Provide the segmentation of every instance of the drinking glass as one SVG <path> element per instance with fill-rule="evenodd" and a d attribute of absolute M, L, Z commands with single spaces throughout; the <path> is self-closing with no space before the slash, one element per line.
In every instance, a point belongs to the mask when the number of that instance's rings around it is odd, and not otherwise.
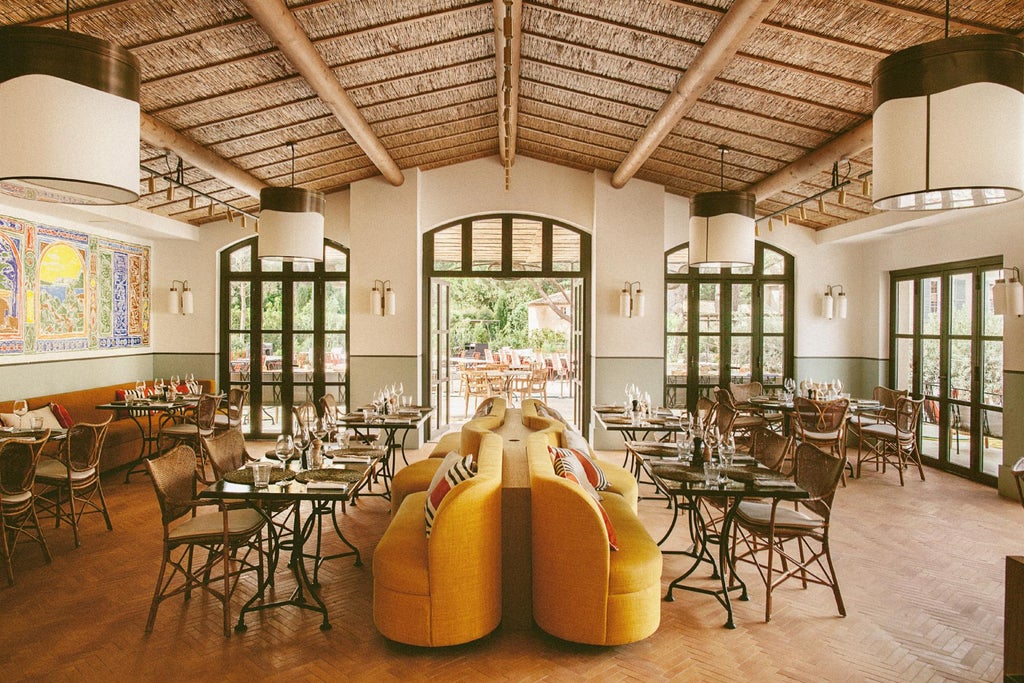
<path fill-rule="evenodd" d="M 719 465 L 713 461 L 706 461 L 703 465 L 705 484 L 707 486 L 711 486 L 718 483 L 719 473 Z"/>
<path fill-rule="evenodd" d="M 681 461 L 685 459 L 689 459 L 692 449 L 692 443 L 690 435 L 685 431 L 676 434 L 677 450 L 677 459 Z"/>
<path fill-rule="evenodd" d="M 287 463 L 294 450 L 294 441 L 291 435 L 281 434 L 277 439 L 275 449 L 275 454 L 282 464 L 283 468 L 287 469 Z"/>
<path fill-rule="evenodd" d="M 143 380 L 138 380 L 135 387 L 138 399 L 145 397 L 146 389 L 146 382 Z"/>
<path fill-rule="evenodd" d="M 156 390 L 159 391 L 163 388 L 164 384 L 164 380 L 159 377 L 154 379 L 153 385 Z"/>
<path fill-rule="evenodd" d="M 721 443 L 719 450 L 721 462 L 723 466 L 727 467 L 731 466 L 735 452 L 735 443 L 732 434 L 728 434 Z"/>
<path fill-rule="evenodd" d="M 795 392 L 796 384 L 795 380 L 791 377 L 785 379 L 783 385 L 787 392 L 791 394 Z"/>
<path fill-rule="evenodd" d="M 28 405 L 26 400 L 22 399 L 17 399 L 13 405 L 13 413 L 19 417 L 19 429 L 22 428 L 23 417 L 28 411 Z"/>
<path fill-rule="evenodd" d="M 180 385 L 180 378 L 178 374 L 173 374 L 170 379 L 172 385 L 176 390 Z"/>

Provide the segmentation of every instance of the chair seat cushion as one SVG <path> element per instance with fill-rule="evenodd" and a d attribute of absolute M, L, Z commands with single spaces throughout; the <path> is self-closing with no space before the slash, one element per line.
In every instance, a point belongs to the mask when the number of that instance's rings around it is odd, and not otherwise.
<path fill-rule="evenodd" d="M 57 480 L 63 482 L 67 480 L 67 467 L 60 461 L 52 458 L 44 457 L 39 460 L 36 471 L 36 480 L 47 480 L 40 483 L 47 483 L 51 480 Z M 85 470 L 73 470 L 71 474 L 72 481 L 81 481 L 94 477 L 96 472 L 95 468 L 89 468 Z"/>
<path fill-rule="evenodd" d="M 232 418 L 224 414 L 217 414 L 214 418 L 214 427 L 229 428 L 237 427 L 241 422 L 240 418 Z"/>
<path fill-rule="evenodd" d="M 776 509 L 775 528 L 815 529 L 823 526 L 824 522 L 821 518 L 787 507 L 780 503 Z M 738 505 L 737 518 L 741 523 L 753 526 L 766 527 L 770 524 L 771 510 L 771 504 L 753 501 L 743 501 Z"/>
<path fill-rule="evenodd" d="M 896 430 L 895 426 L 889 423 L 877 423 L 879 424 L 866 425 L 861 429 L 863 436 L 871 436 L 876 438 L 892 440 L 896 440 Z"/>
<path fill-rule="evenodd" d="M 2 503 L 20 503 L 29 499 L 32 495 L 32 491 L 24 491 L 16 493 L 3 495 Z"/>
<path fill-rule="evenodd" d="M 835 441 L 839 438 L 839 431 L 820 432 L 808 430 L 802 430 L 800 437 L 805 440 L 826 442 Z"/>
<path fill-rule="evenodd" d="M 209 537 L 213 540 L 223 534 L 223 515 L 218 513 L 201 513 L 171 529 L 168 536 L 169 540 L 176 541 L 188 541 Z M 260 529 L 265 522 L 265 518 L 256 510 L 249 508 L 228 510 L 228 531 L 231 536 L 248 536 Z"/>

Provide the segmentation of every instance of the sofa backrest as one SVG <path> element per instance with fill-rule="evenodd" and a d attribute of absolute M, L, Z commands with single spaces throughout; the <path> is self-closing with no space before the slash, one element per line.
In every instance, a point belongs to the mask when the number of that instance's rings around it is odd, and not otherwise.
<path fill-rule="evenodd" d="M 549 444 L 558 447 L 564 445 L 562 434 L 566 427 L 564 423 L 554 417 L 540 414 L 547 407 L 542 401 L 535 399 L 527 399 L 522 402 L 521 411 L 523 424 L 534 432 L 544 434 Z"/>
<path fill-rule="evenodd" d="M 107 410 L 97 410 L 95 406 L 114 401 L 118 390 L 134 390 L 136 384 L 132 382 L 33 397 L 27 399 L 30 410 L 47 406 L 52 403 L 57 403 L 63 406 L 69 413 L 76 423 L 81 422 L 97 423 L 105 420 L 112 414 Z M 0 402 L 0 412 L 12 412 L 14 399 Z M 211 380 L 200 380 L 205 392 L 210 392 L 215 383 Z"/>
<path fill-rule="evenodd" d="M 506 411 L 506 403 L 504 399 L 497 397 L 493 401 L 491 410 L 488 415 L 472 419 L 463 425 L 460 434 L 460 451 L 463 455 L 478 452 L 482 436 L 500 427 L 504 422 Z"/>

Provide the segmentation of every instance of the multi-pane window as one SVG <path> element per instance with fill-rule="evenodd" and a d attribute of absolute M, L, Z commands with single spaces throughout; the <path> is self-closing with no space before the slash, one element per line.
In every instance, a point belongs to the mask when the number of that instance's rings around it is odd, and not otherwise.
<path fill-rule="evenodd" d="M 307 401 L 315 402 L 326 393 L 331 393 L 342 407 L 348 403 L 348 253 L 341 245 L 325 242 L 325 261 L 318 263 L 304 262 L 260 261 L 256 256 L 256 241 L 255 237 L 227 248 L 221 254 L 221 321 L 219 384 L 225 391 L 232 386 L 249 387 L 249 401 L 243 412 L 244 430 L 255 437 L 291 431 L 292 407 Z"/>
<path fill-rule="evenodd" d="M 781 386 L 784 377 L 793 373 L 793 256 L 757 242 L 754 265 L 732 268 L 705 267 L 689 268 L 688 248 L 685 244 L 666 254 L 665 405 L 693 410 L 698 396 L 711 394 L 715 386 L 760 380 L 767 389 Z"/>

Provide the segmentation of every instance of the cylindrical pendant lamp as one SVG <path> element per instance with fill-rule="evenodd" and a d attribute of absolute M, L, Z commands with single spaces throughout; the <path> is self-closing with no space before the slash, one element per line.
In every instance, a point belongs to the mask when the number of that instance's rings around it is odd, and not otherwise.
<path fill-rule="evenodd" d="M 755 196 L 751 193 L 736 191 L 716 191 L 696 194 L 692 202 L 692 210 L 689 226 L 689 263 L 691 267 L 701 265 L 726 267 L 736 265 L 752 265 L 754 261 L 755 213 Z"/>
<path fill-rule="evenodd" d="M 123 48 L 101 39 L 58 29 L 10 25 L 0 30 L 0 192 L 23 198 L 69 204 L 127 204 L 139 198 L 140 77 L 136 58 Z"/>
<path fill-rule="evenodd" d="M 294 187 L 270 187 L 261 189 L 259 222 L 258 255 L 260 259 L 276 259 L 284 261 L 322 261 L 324 257 L 324 215 L 325 201 L 322 193 Z"/>
<path fill-rule="evenodd" d="M 888 210 L 929 210 L 962 208 L 1003 203 L 1024 196 L 1024 40 L 1009 35 L 987 34 L 954 37 L 922 44 L 892 54 L 875 65 L 872 82 L 874 97 L 873 136 L 873 203 L 876 208 Z"/>

